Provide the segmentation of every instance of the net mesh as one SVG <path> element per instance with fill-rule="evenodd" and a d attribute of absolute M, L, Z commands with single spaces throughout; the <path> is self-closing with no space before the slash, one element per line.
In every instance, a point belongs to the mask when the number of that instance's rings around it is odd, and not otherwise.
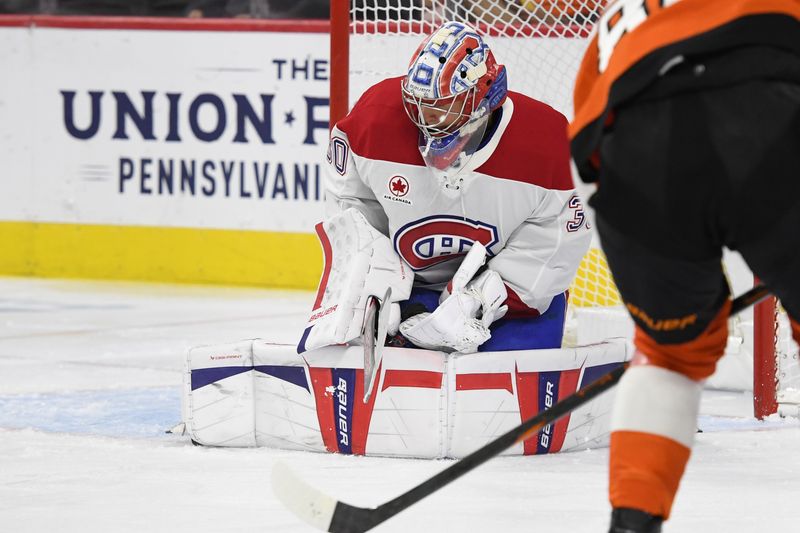
<path fill-rule="evenodd" d="M 603 252 L 598 248 L 592 247 L 582 259 L 575 279 L 570 289 L 570 305 L 581 307 L 605 307 L 620 306 L 622 302 L 620 296 L 614 283 Z"/>
<path fill-rule="evenodd" d="M 497 0 L 453 1 L 431 0 L 357 0 L 352 4 L 350 69 L 358 85 L 351 88 L 351 104 L 371 83 L 388 76 L 404 74 L 410 57 L 423 37 L 430 33 L 444 21 L 453 20 L 469 23 L 485 36 L 499 61 L 508 67 L 510 88 L 545 102 L 570 117 L 572 88 L 578 65 L 586 45 L 586 39 L 605 1 L 598 0 L 550 1 L 541 2 Z"/>
<path fill-rule="evenodd" d="M 405 75 L 410 58 L 422 39 L 448 19 L 470 23 L 484 36 L 498 61 L 507 66 L 510 90 L 520 92 L 551 105 L 571 120 L 574 80 L 591 32 L 608 0 L 351 0 L 349 100 L 351 107 L 365 89 L 386 77 Z M 602 250 L 594 244 L 582 261 L 575 280 L 570 289 L 570 309 L 585 313 L 580 332 L 566 333 L 580 343 L 595 342 L 605 336 L 632 335 L 632 327 L 613 282 Z M 779 382 L 778 400 L 800 403 L 800 365 L 797 346 L 791 338 L 785 313 L 779 313 L 776 322 L 776 349 Z M 721 387 L 752 388 L 752 314 L 747 312 L 731 321 L 729 347 L 737 347 L 725 359 L 737 357 L 741 362 L 722 360 L 723 367 L 749 366 L 750 381 L 740 379 L 735 383 L 721 379 Z M 747 270 L 745 287 L 752 286 L 752 275 Z M 579 323 L 573 316 L 567 323 Z"/>
<path fill-rule="evenodd" d="M 800 350 L 792 338 L 788 315 L 781 306 L 776 306 L 776 340 L 777 374 L 778 381 L 777 400 L 778 404 L 800 406 Z M 800 408 L 795 408 L 793 414 L 788 406 L 786 414 L 792 414 L 800 417 Z"/>

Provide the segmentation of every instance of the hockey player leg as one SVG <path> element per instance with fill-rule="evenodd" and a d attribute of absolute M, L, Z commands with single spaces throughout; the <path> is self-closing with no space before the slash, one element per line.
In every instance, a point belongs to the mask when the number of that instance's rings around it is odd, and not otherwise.
<path fill-rule="evenodd" d="M 651 365 L 639 365 L 629 369 L 620 381 L 612 421 L 609 479 L 609 496 L 613 507 L 611 532 L 660 532 L 660 524 L 667 517 L 690 454 L 701 389 L 700 384 L 676 372 Z"/>
<path fill-rule="evenodd" d="M 730 307 L 729 301 L 702 334 L 694 340 L 679 344 L 658 344 L 641 329 L 637 328 L 635 342 L 637 350 L 631 367 L 620 381 L 612 421 L 609 494 L 613 508 L 611 532 L 658 532 L 662 521 L 667 519 L 693 445 L 703 379 L 713 373 L 717 360 L 723 353 L 727 336 L 727 323 Z"/>

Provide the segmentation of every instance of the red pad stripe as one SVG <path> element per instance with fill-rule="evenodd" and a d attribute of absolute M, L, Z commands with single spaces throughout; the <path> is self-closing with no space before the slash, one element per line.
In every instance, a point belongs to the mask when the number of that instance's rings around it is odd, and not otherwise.
<path fill-rule="evenodd" d="M 312 311 L 318 309 L 321 305 L 322 301 L 328 281 L 332 266 L 332 250 L 331 245 L 323 226 L 323 223 L 318 223 L 315 227 L 315 229 L 323 249 L 324 263 L 324 269 L 321 277 L 315 302 Z"/>
<path fill-rule="evenodd" d="M 384 391 L 391 387 L 435 388 L 436 389 L 441 388 L 443 374 L 439 372 L 429 371 L 395 370 L 390 369 L 385 372 L 381 391 Z"/>
<path fill-rule="evenodd" d="M 517 394 L 519 406 L 521 422 L 529 419 L 538 413 L 538 402 L 539 374 L 535 372 L 520 373 L 515 369 L 517 388 Z M 523 450 L 524 455 L 534 455 L 537 451 L 537 443 L 539 436 L 539 431 L 523 442 Z"/>
<path fill-rule="evenodd" d="M 562 371 L 559 382 L 559 387 L 558 402 L 576 391 L 581 370 L 579 367 L 578 369 Z M 559 452 L 563 445 L 570 419 L 571 413 L 568 414 L 555 422 L 549 453 Z"/>
<path fill-rule="evenodd" d="M 352 433 L 352 453 L 356 455 L 365 455 L 366 446 L 371 418 L 375 401 L 379 391 L 374 390 L 366 404 L 363 403 L 363 398 L 365 386 L 363 370 L 357 368 L 356 373 L 355 404 L 352 421 L 353 426 Z M 376 372 L 381 373 L 381 367 L 379 366 Z"/>
<path fill-rule="evenodd" d="M 485 374 L 458 374 L 456 377 L 456 391 L 467 390 L 484 390 L 499 389 L 506 390 L 513 395 L 512 377 L 510 373 L 487 373 Z"/>
<path fill-rule="evenodd" d="M 315 399 L 316 405 L 316 409 L 320 430 L 326 449 L 330 452 L 338 452 L 336 429 L 334 422 L 334 414 L 332 394 L 327 389 L 332 386 L 332 374 L 330 368 L 319 368 L 309 367 L 309 371 L 311 379 L 311 384 Z"/>

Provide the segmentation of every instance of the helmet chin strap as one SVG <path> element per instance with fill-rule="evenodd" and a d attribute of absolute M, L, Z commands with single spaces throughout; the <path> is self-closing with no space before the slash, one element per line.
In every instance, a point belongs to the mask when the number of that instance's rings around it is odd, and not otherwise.
<path fill-rule="evenodd" d="M 421 150 L 421 154 L 423 158 L 427 157 L 430 152 L 431 147 L 434 139 L 431 137 L 423 133 L 424 136 L 426 140 L 426 145 L 425 143 L 424 149 Z"/>

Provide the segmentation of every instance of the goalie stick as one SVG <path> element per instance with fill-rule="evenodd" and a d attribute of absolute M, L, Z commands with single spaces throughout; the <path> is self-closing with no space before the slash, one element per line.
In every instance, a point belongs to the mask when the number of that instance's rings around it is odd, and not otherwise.
<path fill-rule="evenodd" d="M 363 402 L 366 403 L 369 399 L 379 376 L 379 371 L 383 353 L 383 349 L 386 339 L 391 304 L 390 299 L 392 290 L 388 287 L 382 301 L 374 296 L 370 296 L 367 303 L 362 334 L 362 341 L 364 348 L 364 393 Z"/>
<path fill-rule="evenodd" d="M 337 500 L 302 481 L 284 463 L 279 462 L 274 466 L 271 477 L 273 492 L 290 511 L 317 529 L 334 533 L 358 533 L 367 531 L 396 515 L 410 506 L 454 481 L 516 443 L 526 440 L 543 427 L 552 423 L 616 385 L 628 366 L 627 362 L 549 408 L 541 412 L 428 479 L 393 499 L 374 508 L 357 507 Z M 733 300 L 730 315 L 734 315 L 770 295 L 764 285 L 758 285 Z"/>

